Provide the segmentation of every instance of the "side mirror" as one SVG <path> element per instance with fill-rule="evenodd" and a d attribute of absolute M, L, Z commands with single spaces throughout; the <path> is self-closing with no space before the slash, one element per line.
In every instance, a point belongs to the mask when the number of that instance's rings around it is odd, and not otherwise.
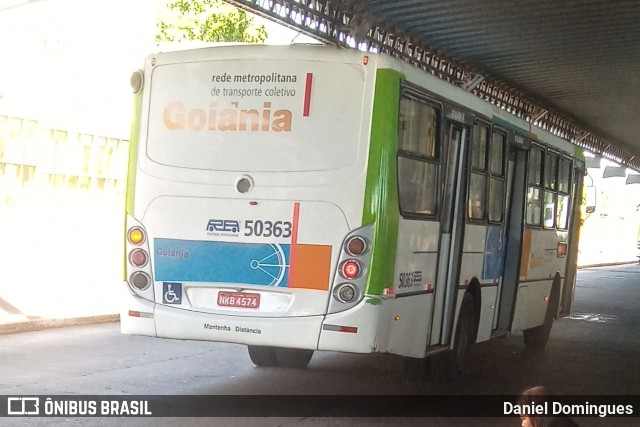
<path fill-rule="evenodd" d="M 595 186 L 587 186 L 585 192 L 585 212 L 587 213 L 591 213 L 595 212 L 596 208 L 596 195 L 597 195 Z"/>

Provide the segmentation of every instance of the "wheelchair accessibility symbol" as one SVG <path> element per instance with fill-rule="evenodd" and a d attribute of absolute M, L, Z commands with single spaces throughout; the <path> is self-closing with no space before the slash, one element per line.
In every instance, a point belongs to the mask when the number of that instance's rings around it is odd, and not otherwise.
<path fill-rule="evenodd" d="M 163 304 L 181 304 L 182 294 L 182 284 L 180 283 L 167 282 L 163 282 Z"/>

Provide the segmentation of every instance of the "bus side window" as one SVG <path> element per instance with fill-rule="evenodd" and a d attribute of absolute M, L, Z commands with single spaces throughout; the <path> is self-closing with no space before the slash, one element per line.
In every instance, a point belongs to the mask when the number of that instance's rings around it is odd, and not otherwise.
<path fill-rule="evenodd" d="M 438 158 L 439 154 L 438 135 L 439 111 L 433 106 L 415 99 L 403 97 L 400 103 L 398 158 L 398 191 L 400 209 L 403 215 L 435 217 L 438 213 L 437 186 L 439 167 Z"/>
<path fill-rule="evenodd" d="M 506 141 L 506 135 L 499 132 L 493 132 L 491 142 L 489 154 L 490 163 L 489 168 L 490 179 L 489 181 L 488 204 L 488 216 L 489 222 L 497 223 L 503 221 L 504 213 L 504 186 L 505 182 L 504 165 Z"/>
<path fill-rule="evenodd" d="M 477 221 L 483 221 L 485 216 L 485 195 L 487 171 L 488 134 L 489 130 L 487 126 L 480 124 L 475 124 L 473 128 L 473 134 L 471 148 L 471 172 L 468 196 L 468 215 L 469 219 Z"/>
<path fill-rule="evenodd" d="M 545 192 L 544 197 L 544 228 L 554 228 L 556 224 L 557 193 L 558 187 L 558 178 L 557 174 L 558 170 L 558 155 L 549 151 L 545 156 L 544 171 L 545 178 L 544 181 Z"/>
<path fill-rule="evenodd" d="M 541 190 L 536 188 L 529 188 L 527 195 L 526 223 L 529 225 L 538 226 L 540 225 L 541 204 Z"/>
<path fill-rule="evenodd" d="M 527 196 L 526 219 L 526 224 L 532 226 L 541 226 L 542 198 L 542 177 L 543 151 L 541 147 L 533 146 L 529 154 L 529 162 L 528 185 Z"/>
<path fill-rule="evenodd" d="M 571 185 L 572 163 L 570 159 L 562 157 L 560 160 L 558 172 L 558 190 L 556 214 L 556 223 L 558 228 L 565 230 L 568 228 L 568 223 L 570 208 L 570 191 Z"/>

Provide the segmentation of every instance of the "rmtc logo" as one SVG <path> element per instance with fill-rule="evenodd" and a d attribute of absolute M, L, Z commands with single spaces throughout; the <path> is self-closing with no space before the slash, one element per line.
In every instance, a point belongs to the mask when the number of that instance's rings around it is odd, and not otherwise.
<path fill-rule="evenodd" d="M 226 220 L 210 219 L 208 223 L 206 228 L 208 232 L 225 232 L 238 233 L 240 229 L 239 221 L 233 220 Z"/>

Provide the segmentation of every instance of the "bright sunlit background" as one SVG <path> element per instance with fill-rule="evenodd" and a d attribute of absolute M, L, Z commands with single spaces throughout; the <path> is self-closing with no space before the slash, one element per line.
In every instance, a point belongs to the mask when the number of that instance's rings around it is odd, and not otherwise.
<path fill-rule="evenodd" d="M 156 16 L 167 0 L 0 0 L 0 237 L 0 322 L 23 320 L 27 318 L 65 318 L 118 313 L 118 284 L 122 282 L 124 195 L 129 133 L 133 100 L 129 80 L 132 71 L 141 68 L 145 56 L 159 49 L 154 41 Z M 257 18 L 266 27 L 270 44 L 288 44 L 295 38 L 298 43 L 312 40 L 269 21 Z"/>
<path fill-rule="evenodd" d="M 62 129 L 72 129 L 128 139 L 132 97 L 129 80 L 132 71 L 141 67 L 145 56 L 157 50 L 154 38 L 156 16 L 167 0 L 38 0 L 34 1 L 0 0 L 0 102 L 27 117 L 36 117 Z M 287 44 L 296 37 L 296 33 L 271 21 L 255 18 L 265 25 L 269 36 L 266 43 Z M 299 36 L 296 41 L 309 40 Z"/>
<path fill-rule="evenodd" d="M 129 80 L 132 71 L 141 67 L 145 56 L 157 49 L 154 39 L 157 11 L 167 0 L 0 0 L 0 237 L 0 322 L 23 320 L 27 318 L 59 318 L 118 313 L 118 285 L 122 279 L 123 206 L 132 97 Z M 602 179 L 602 168 L 590 171 L 600 191 L 599 210 L 586 219 L 580 257 L 581 264 L 634 260 L 638 221 L 639 185 L 626 186 L 623 178 Z M 266 43 L 285 44 L 311 40 L 263 19 L 269 37 Z"/>

